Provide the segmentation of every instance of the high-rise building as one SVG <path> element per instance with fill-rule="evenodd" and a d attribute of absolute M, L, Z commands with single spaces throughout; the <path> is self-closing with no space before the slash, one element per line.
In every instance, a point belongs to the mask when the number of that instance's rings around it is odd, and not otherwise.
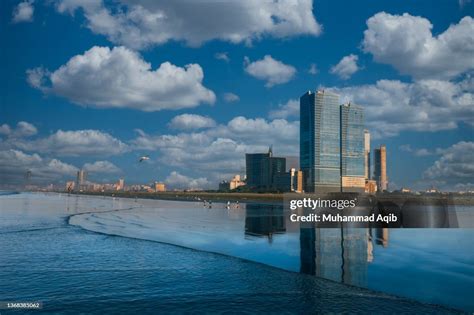
<path fill-rule="evenodd" d="M 370 155 L 370 133 L 368 130 L 364 130 L 364 152 L 365 156 L 364 160 L 365 176 L 366 180 L 370 180 L 370 170 L 371 166 Z"/>
<path fill-rule="evenodd" d="M 336 192 L 340 191 L 341 184 L 340 163 L 340 114 L 339 95 L 326 91 L 321 91 L 313 92 L 309 91 L 300 97 L 300 167 L 303 172 L 303 184 L 305 192 Z"/>
<path fill-rule="evenodd" d="M 387 166 L 386 159 L 386 147 L 387 146 L 383 145 L 379 147 L 381 148 L 376 148 L 374 151 L 374 179 L 376 180 L 377 184 L 378 191 L 382 192 L 387 190 L 388 186 L 388 181 L 386 167 Z"/>
<path fill-rule="evenodd" d="M 77 181 L 77 186 L 80 190 L 81 186 L 85 185 L 86 181 L 86 179 L 87 175 L 85 171 L 81 169 L 77 173 L 77 178 L 76 183 Z"/>
<path fill-rule="evenodd" d="M 273 188 L 274 179 L 276 175 L 280 173 L 284 173 L 286 169 L 286 159 L 282 157 L 273 157 L 272 149 L 271 146 L 268 153 L 246 154 L 246 170 L 247 186 L 252 189 L 264 189 L 269 190 Z"/>
<path fill-rule="evenodd" d="M 341 172 L 341 191 L 348 192 L 365 192 L 365 170 L 364 166 L 365 152 L 364 144 L 365 140 L 364 127 L 364 111 L 362 107 L 354 104 L 348 103 L 340 106 L 340 134 L 341 140 L 340 144 Z"/>
<path fill-rule="evenodd" d="M 119 191 L 124 190 L 124 178 L 120 178 L 116 185 L 116 190 Z"/>

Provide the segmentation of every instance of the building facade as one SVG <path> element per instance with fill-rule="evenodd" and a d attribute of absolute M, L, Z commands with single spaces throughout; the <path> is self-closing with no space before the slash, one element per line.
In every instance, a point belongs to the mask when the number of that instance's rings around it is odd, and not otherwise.
<path fill-rule="evenodd" d="M 274 186 L 274 180 L 277 174 L 286 172 L 286 159 L 282 157 L 273 157 L 272 149 L 270 148 L 267 153 L 246 154 L 246 171 L 247 185 L 250 189 L 271 190 Z"/>
<path fill-rule="evenodd" d="M 339 95 L 326 91 L 319 91 L 315 92 L 309 91 L 300 97 L 300 166 L 303 173 L 303 184 L 305 192 L 338 192 L 341 188 L 340 159 L 340 114 Z"/>
<path fill-rule="evenodd" d="M 371 168 L 370 149 L 370 133 L 368 130 L 364 130 L 364 151 L 365 157 L 364 161 L 365 175 L 366 180 L 370 180 L 371 178 L 371 174 L 370 170 Z"/>
<path fill-rule="evenodd" d="M 224 191 L 233 190 L 237 188 L 245 185 L 246 183 L 242 180 L 240 175 L 236 175 L 229 181 L 225 180 L 219 183 L 219 190 Z"/>
<path fill-rule="evenodd" d="M 164 192 L 166 191 L 166 187 L 164 183 L 159 182 L 155 182 L 154 185 L 154 191 L 157 192 Z"/>
<path fill-rule="evenodd" d="M 364 111 L 362 107 L 354 104 L 348 103 L 340 106 L 340 137 L 341 179 L 341 191 L 346 192 L 365 192 L 365 144 L 364 121 Z"/>
<path fill-rule="evenodd" d="M 374 150 L 374 179 L 377 183 L 378 191 L 382 192 L 388 190 L 388 182 L 386 166 L 387 166 L 386 155 L 386 146 L 382 145 Z"/>
<path fill-rule="evenodd" d="M 302 192 L 303 176 L 302 171 L 299 171 L 292 167 L 288 172 L 280 172 L 275 175 L 273 183 L 274 190 L 281 192 Z"/>
<path fill-rule="evenodd" d="M 77 176 L 76 183 L 77 189 L 82 189 L 81 186 L 84 186 L 86 183 L 87 175 L 85 171 L 84 170 L 80 170 L 77 172 Z"/>

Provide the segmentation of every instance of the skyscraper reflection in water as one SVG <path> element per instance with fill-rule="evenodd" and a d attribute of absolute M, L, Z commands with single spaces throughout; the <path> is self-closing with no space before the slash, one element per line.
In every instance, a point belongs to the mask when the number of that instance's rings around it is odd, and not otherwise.
<path fill-rule="evenodd" d="M 278 233 L 285 233 L 286 229 L 286 223 L 282 205 L 247 204 L 246 207 L 245 230 L 245 235 L 262 236 L 268 237 L 270 243 L 272 240 L 273 234 Z"/>
<path fill-rule="evenodd" d="M 371 237 L 368 228 L 362 228 L 344 227 L 339 229 L 335 228 L 316 228 L 309 226 L 300 227 L 300 246 L 301 272 L 314 275 L 323 278 L 356 286 L 367 287 L 367 275 L 368 263 L 372 262 L 373 258 L 372 250 L 373 248 Z"/>

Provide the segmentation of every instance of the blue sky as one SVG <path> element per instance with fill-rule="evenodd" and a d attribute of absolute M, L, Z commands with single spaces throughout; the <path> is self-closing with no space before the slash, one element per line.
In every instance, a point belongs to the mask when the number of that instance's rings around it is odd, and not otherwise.
<path fill-rule="evenodd" d="M 474 38 L 473 2 L 467 1 L 291 1 L 279 3 L 248 0 L 236 3 L 205 1 L 198 2 L 122 1 L 1 1 L 2 61 L 0 123 L 0 173 L 3 185 L 20 184 L 26 170 L 33 170 L 33 180 L 39 183 L 59 183 L 73 177 L 78 168 L 86 167 L 93 182 L 114 181 L 124 175 L 127 183 L 144 183 L 160 180 L 175 188 L 217 187 L 218 181 L 244 171 L 244 153 L 263 150 L 272 143 L 276 154 L 298 156 L 298 99 L 305 91 L 320 88 L 332 89 L 341 94 L 341 102 L 350 100 L 365 107 L 368 127 L 373 136 L 372 147 L 386 143 L 388 151 L 388 173 L 392 188 L 404 186 L 422 189 L 432 185 L 451 190 L 472 189 L 474 182 L 473 156 L 474 90 L 473 74 Z M 138 156 L 150 154 L 150 162 L 138 163 Z"/>

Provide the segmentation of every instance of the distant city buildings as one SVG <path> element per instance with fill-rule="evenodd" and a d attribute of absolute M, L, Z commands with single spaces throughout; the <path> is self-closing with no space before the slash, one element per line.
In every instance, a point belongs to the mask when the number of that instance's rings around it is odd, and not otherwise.
<path fill-rule="evenodd" d="M 164 192 L 166 191 L 166 187 L 164 183 L 159 182 L 155 182 L 154 185 L 154 191 L 157 192 Z"/>
<path fill-rule="evenodd" d="M 75 187 L 75 182 L 73 181 L 67 181 L 66 184 L 65 191 L 70 192 L 74 191 Z"/>
<path fill-rule="evenodd" d="M 236 189 L 239 187 L 246 185 L 245 181 L 241 180 L 241 176 L 240 175 L 236 175 L 229 181 L 227 181 L 225 180 L 220 183 L 219 184 L 219 190 L 223 191 L 227 191 Z"/>
<path fill-rule="evenodd" d="M 123 191 L 125 186 L 124 185 L 124 178 L 120 178 L 116 185 L 116 190 L 119 191 Z"/>
<path fill-rule="evenodd" d="M 77 173 L 76 183 L 77 189 L 82 189 L 80 188 L 86 184 L 86 180 L 87 174 L 85 171 L 85 170 L 80 169 Z"/>
<path fill-rule="evenodd" d="M 300 166 L 303 173 L 303 184 L 305 192 L 325 192 L 340 191 L 341 187 L 340 134 L 340 104 L 338 95 L 327 91 L 321 91 L 313 92 L 309 91 L 300 97 Z"/>
<path fill-rule="evenodd" d="M 374 150 L 374 179 L 377 183 L 377 187 L 380 192 L 386 191 L 388 188 L 388 183 L 386 167 L 387 166 L 386 155 L 386 146 L 382 145 Z"/>

